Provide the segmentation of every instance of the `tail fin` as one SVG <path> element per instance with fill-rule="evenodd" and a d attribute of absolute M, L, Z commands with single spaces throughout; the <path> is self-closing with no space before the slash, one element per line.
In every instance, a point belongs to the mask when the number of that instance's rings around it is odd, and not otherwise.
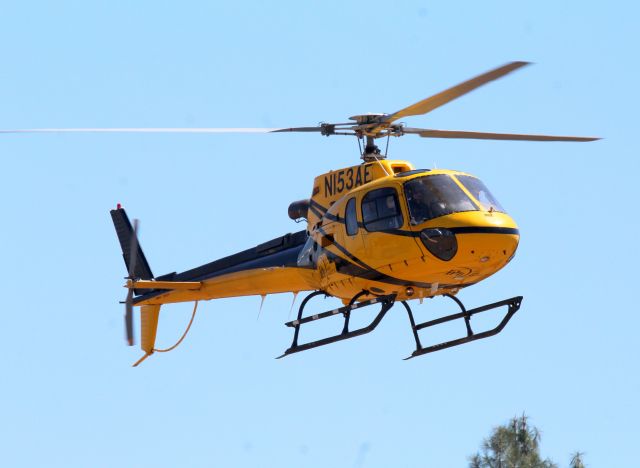
<path fill-rule="evenodd" d="M 136 243 L 137 247 L 136 252 L 130 252 L 132 244 L 132 240 L 134 233 L 131 223 L 124 209 L 118 205 L 118 208 L 110 211 L 115 228 L 121 247 L 127 271 L 129 270 L 132 254 L 138 256 L 135 265 L 134 278 L 148 280 L 154 278 L 148 263 L 139 242 Z"/>

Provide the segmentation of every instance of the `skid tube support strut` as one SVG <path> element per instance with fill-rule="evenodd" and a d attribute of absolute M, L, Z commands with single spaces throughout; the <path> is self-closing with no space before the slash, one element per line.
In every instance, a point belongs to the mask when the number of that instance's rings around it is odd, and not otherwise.
<path fill-rule="evenodd" d="M 438 351 L 495 335 L 502 331 L 513 315 L 519 310 L 523 297 L 519 296 L 497 302 L 469 310 L 466 309 L 460 300 L 449 294 L 443 294 L 457 303 L 461 310 L 461 312 L 418 324 L 416 324 L 411 309 L 405 301 L 401 301 L 407 311 L 416 343 L 416 350 L 408 357 L 405 360 L 418 356 Z M 430 327 L 459 319 L 463 319 L 466 327 L 467 336 L 460 338 L 435 344 L 427 347 L 423 347 L 420 341 L 418 331 Z M 500 323 L 494 328 L 480 333 L 476 333 L 472 330 L 470 320 L 473 315 L 501 307 L 507 306 L 507 311 Z"/>
<path fill-rule="evenodd" d="M 326 298 L 330 295 L 323 291 L 316 291 L 307 296 L 302 303 L 299 309 L 297 319 L 289 322 L 285 323 L 286 326 L 295 328 L 294 337 L 291 345 L 278 359 L 288 355 L 336 342 L 352 338 L 369 333 L 375 329 L 384 316 L 395 303 L 396 295 L 394 294 L 375 297 L 371 299 L 357 303 L 356 302 L 359 298 L 372 294 L 368 291 L 364 290 L 352 298 L 348 305 L 322 313 L 309 316 L 302 318 L 304 308 L 310 299 L 318 295 L 324 294 Z M 344 316 L 344 323 L 342 332 L 336 335 L 303 344 L 298 344 L 299 333 L 301 325 L 336 315 L 341 314 Z M 350 331 L 349 328 L 349 321 L 352 311 L 376 304 L 381 304 L 381 310 L 369 325 Z"/>

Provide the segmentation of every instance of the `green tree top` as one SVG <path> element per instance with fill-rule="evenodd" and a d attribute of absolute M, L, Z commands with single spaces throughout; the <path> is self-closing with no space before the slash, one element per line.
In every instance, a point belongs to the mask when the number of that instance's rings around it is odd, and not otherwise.
<path fill-rule="evenodd" d="M 582 459 L 583 453 L 579 452 L 576 452 L 573 456 L 570 463 L 570 468 L 586 468 L 586 466 L 583 461 Z"/>
<path fill-rule="evenodd" d="M 508 424 L 494 428 L 489 438 L 485 439 L 482 445 L 481 451 L 470 457 L 469 468 L 558 468 L 557 464 L 548 459 L 542 459 L 539 448 L 541 436 L 537 428 L 529 425 L 528 416 L 524 415 L 512 418 Z M 585 468 L 581 452 L 576 452 L 570 462 L 570 468 Z"/>

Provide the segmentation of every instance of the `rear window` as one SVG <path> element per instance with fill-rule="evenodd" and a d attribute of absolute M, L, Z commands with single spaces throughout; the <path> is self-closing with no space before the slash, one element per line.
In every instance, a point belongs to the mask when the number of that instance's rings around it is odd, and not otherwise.
<path fill-rule="evenodd" d="M 351 198 L 348 202 L 345 211 L 345 217 L 346 233 L 351 236 L 357 234 L 358 230 L 358 226 L 356 212 L 356 198 Z"/>
<path fill-rule="evenodd" d="M 403 222 L 402 214 L 400 210 L 397 193 L 394 188 L 388 187 L 370 191 L 364 197 L 362 201 L 362 209 L 363 223 L 366 230 L 371 232 L 392 229 L 396 229 L 402 226 Z"/>

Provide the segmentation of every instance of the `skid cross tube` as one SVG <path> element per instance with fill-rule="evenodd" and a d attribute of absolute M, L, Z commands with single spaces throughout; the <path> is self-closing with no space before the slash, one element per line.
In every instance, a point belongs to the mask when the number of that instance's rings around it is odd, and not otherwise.
<path fill-rule="evenodd" d="M 370 332 L 374 330 L 391 307 L 395 304 L 396 294 L 375 297 L 371 299 L 357 303 L 355 302 L 361 297 L 370 294 L 369 291 L 362 291 L 352 298 L 348 305 L 322 313 L 313 315 L 306 317 L 302 317 L 303 310 L 310 298 L 322 294 L 329 296 L 330 295 L 322 291 L 316 291 L 305 298 L 299 309 L 297 319 L 289 322 L 285 323 L 286 326 L 295 328 L 293 341 L 291 347 L 286 350 L 278 359 L 288 355 L 336 342 L 356 337 Z M 303 344 L 298 344 L 299 331 L 302 324 L 313 322 L 325 318 L 339 314 L 343 314 L 345 320 L 342 332 L 340 334 Z M 349 332 L 349 322 L 351 311 L 369 306 L 381 303 L 381 310 L 369 325 Z"/>
<path fill-rule="evenodd" d="M 437 351 L 495 335 L 502 331 L 513 315 L 519 310 L 523 297 L 519 296 L 497 302 L 466 311 L 464 306 L 458 299 L 453 296 L 446 294 L 446 296 L 454 300 L 461 307 L 461 312 L 418 324 L 416 326 L 412 311 L 409 306 L 403 300 L 403 303 L 408 313 L 412 329 L 416 343 L 416 349 L 407 359 Z M 419 339 L 418 331 L 427 328 L 440 324 L 456 320 L 463 318 L 467 329 L 467 336 L 462 338 L 447 341 L 426 347 L 422 346 Z M 470 319 L 473 315 L 504 306 L 508 307 L 507 312 L 501 321 L 495 328 L 479 333 L 474 333 L 470 324 Z"/>

